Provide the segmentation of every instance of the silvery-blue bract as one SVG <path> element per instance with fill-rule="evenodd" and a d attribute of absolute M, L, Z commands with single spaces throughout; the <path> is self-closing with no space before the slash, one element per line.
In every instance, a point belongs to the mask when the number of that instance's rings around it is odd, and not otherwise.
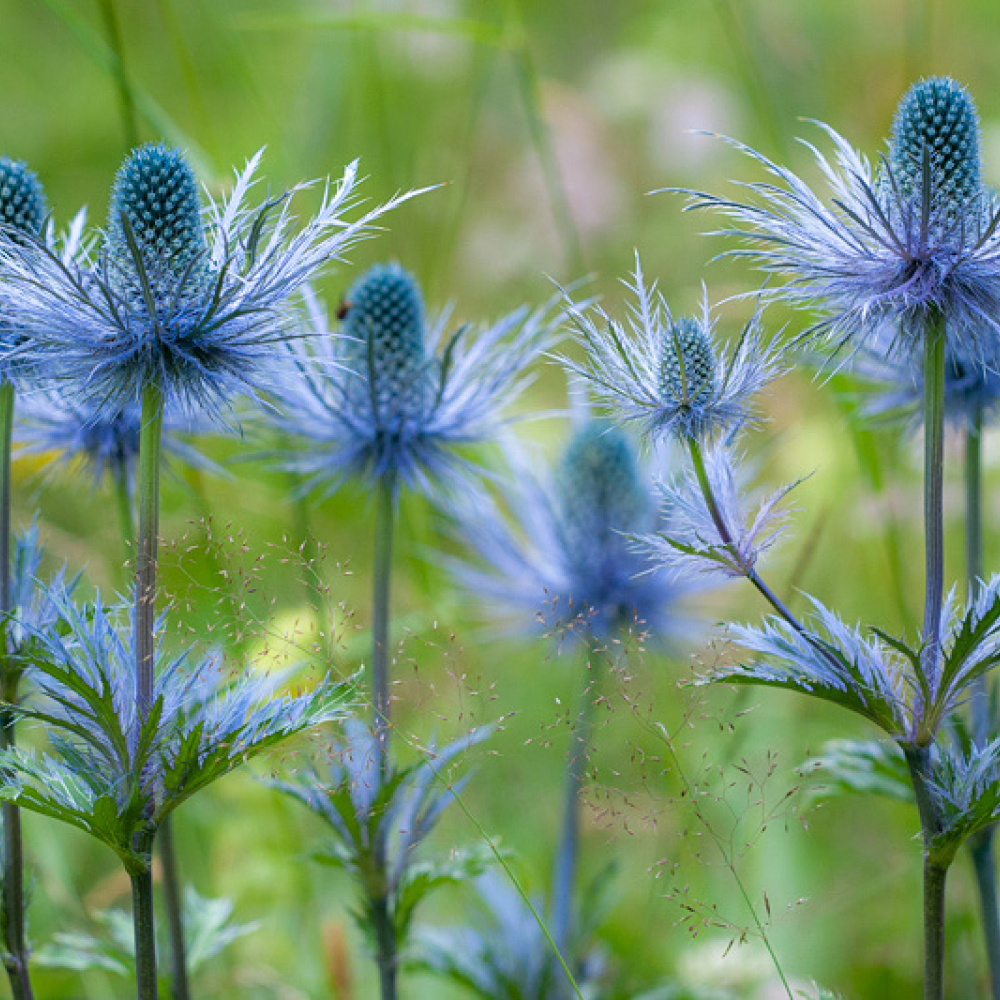
<path fill-rule="evenodd" d="M 479 330 L 466 323 L 450 336 L 444 334 L 451 313 L 447 310 L 427 329 L 422 302 L 415 280 L 398 265 L 378 265 L 357 279 L 347 296 L 342 336 L 334 336 L 321 307 L 312 295 L 305 296 L 307 335 L 288 344 L 297 371 L 277 392 L 275 427 L 292 438 L 293 452 L 279 456 L 281 465 L 304 476 L 304 489 L 330 494 L 352 475 L 374 482 L 389 480 L 425 492 L 460 481 L 468 484 L 469 461 L 455 450 L 461 445 L 491 439 L 510 418 L 506 411 L 529 381 L 528 366 L 551 341 L 556 323 L 550 303 L 533 310 L 523 306 Z"/>
<path fill-rule="evenodd" d="M 296 695 L 282 692 L 289 677 L 244 669 L 231 674 L 218 653 L 197 661 L 190 651 L 171 656 L 158 652 L 152 704 L 143 720 L 135 698 L 137 658 L 134 646 L 135 629 L 128 612 L 75 604 L 63 590 L 49 593 L 58 615 L 58 626 L 31 633 L 33 641 L 24 656 L 34 693 L 17 712 L 44 725 L 52 748 L 40 756 L 19 748 L 0 753 L 5 794 L 19 805 L 75 826 L 108 844 L 131 872 L 142 871 L 150 860 L 136 850 L 136 835 L 156 827 L 172 810 L 203 787 L 284 740 L 308 728 L 344 717 L 350 709 L 350 687 L 328 677 L 310 690 Z"/>
<path fill-rule="evenodd" d="M 131 404 L 122 409 L 98 405 L 51 387 L 25 393 L 18 407 L 15 440 L 18 454 L 35 454 L 49 459 L 51 465 L 60 466 L 79 461 L 96 485 L 107 477 L 133 484 L 139 453 L 141 418 L 139 405 Z M 178 419 L 172 412 L 167 414 L 162 445 L 165 456 L 195 467 L 213 464 L 196 450 L 178 435 L 197 431 L 198 427 L 192 420 Z"/>
<path fill-rule="evenodd" d="M 725 232 L 745 244 L 732 254 L 751 258 L 765 271 L 785 280 L 763 294 L 803 307 L 819 307 L 824 314 L 809 329 L 839 345 L 857 345 L 888 337 L 894 346 L 909 350 L 918 340 L 928 320 L 938 315 L 945 321 L 949 345 L 978 359 L 1000 328 L 1000 202 L 980 181 L 978 114 L 968 92 L 953 80 L 937 77 L 916 83 L 900 102 L 887 152 L 874 167 L 832 128 L 820 125 L 835 145 L 832 160 L 806 142 L 831 190 L 826 201 L 795 173 L 740 143 L 734 145 L 766 168 L 775 181 L 745 183 L 753 200 L 734 199 L 696 192 L 691 206 L 715 208 L 735 223 Z"/>
<path fill-rule="evenodd" d="M 561 361 L 586 383 L 597 400 L 623 421 L 636 424 L 643 434 L 651 438 L 670 436 L 683 440 L 693 436 L 702 440 L 753 422 L 752 396 L 783 372 L 774 346 L 763 343 L 757 313 L 745 327 L 736 345 L 728 352 L 717 342 L 706 294 L 700 315 L 675 319 L 655 284 L 646 285 L 638 256 L 633 281 L 627 285 L 635 297 L 625 322 L 613 319 L 600 306 L 581 307 L 569 302 L 568 313 L 575 337 L 586 350 L 587 360 L 581 363 L 564 357 Z"/>
<path fill-rule="evenodd" d="M 542 475 L 512 448 L 508 450 L 509 473 L 502 478 L 501 495 L 509 515 L 486 497 L 453 504 L 455 530 L 473 554 L 473 561 L 453 560 L 451 565 L 468 590 L 494 607 L 517 614 L 522 621 L 605 636 L 634 626 L 660 639 L 685 632 L 685 623 L 677 604 L 692 588 L 672 574 L 657 572 L 646 556 L 638 554 L 627 535 L 653 531 L 659 522 L 651 484 L 624 432 L 600 420 L 589 420 L 576 429 L 555 468 Z"/>
<path fill-rule="evenodd" d="M 787 484 L 754 505 L 745 493 L 740 457 L 728 442 L 720 441 L 709 447 L 704 456 L 706 475 L 717 510 L 729 535 L 728 541 L 721 536 L 718 523 L 706 500 L 701 484 L 693 470 L 659 485 L 663 526 L 655 532 L 632 533 L 632 542 L 653 564 L 667 568 L 687 578 L 694 575 L 745 577 L 753 572 L 760 556 L 776 542 L 781 534 L 786 516 L 782 503 L 796 483 Z"/>
<path fill-rule="evenodd" d="M 292 195 L 310 185 L 300 185 L 255 207 L 247 204 L 261 156 L 258 152 L 238 176 L 232 194 L 222 202 L 209 198 L 205 208 L 192 171 L 181 153 L 161 145 L 148 145 L 133 151 L 123 164 L 115 180 L 109 225 L 98 251 L 87 253 L 82 261 L 65 260 L 41 241 L 0 244 L 0 309 L 14 316 L 29 340 L 22 352 L 70 390 L 100 405 L 121 409 L 136 401 L 145 385 L 157 384 L 169 403 L 217 414 L 231 395 L 272 386 L 275 380 L 276 344 L 289 337 L 294 321 L 288 298 L 372 228 L 375 219 L 413 194 L 399 195 L 350 223 L 344 215 L 356 203 L 357 163 L 349 165 L 339 183 L 325 189 L 318 212 L 298 229 L 291 207 Z"/>

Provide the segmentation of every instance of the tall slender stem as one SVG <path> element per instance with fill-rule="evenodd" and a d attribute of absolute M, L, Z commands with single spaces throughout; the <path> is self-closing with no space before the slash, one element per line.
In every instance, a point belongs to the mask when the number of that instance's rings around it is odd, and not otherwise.
<path fill-rule="evenodd" d="M 935 689 L 939 674 L 941 651 L 941 616 L 944 584 L 943 493 L 945 357 L 945 332 L 943 319 L 939 313 L 931 317 L 924 334 L 924 488 L 925 574 L 924 642 L 921 658 L 921 668 L 931 691 Z M 920 732 L 917 739 L 929 741 L 933 734 Z M 920 709 L 918 705 L 917 718 L 919 723 Z"/>
<path fill-rule="evenodd" d="M 973 863 L 981 909 L 984 940 L 989 965 L 992 1000 L 1000 1000 L 1000 907 L 994 851 L 995 827 L 988 827 L 972 835 L 969 841 L 969 850 Z M 969 597 L 974 597 L 983 573 L 982 528 L 982 435 L 983 421 L 982 406 L 977 406 L 965 434 L 965 515 L 966 573 Z M 974 681 L 971 701 L 973 738 L 977 746 L 984 747 L 991 739 L 990 699 L 989 680 L 984 674 Z"/>
<path fill-rule="evenodd" d="M 115 468 L 112 474 L 112 486 L 114 491 L 119 524 L 120 535 L 122 543 L 123 563 L 127 564 L 133 553 L 135 538 L 135 527 L 132 506 L 132 498 L 127 474 L 124 468 Z"/>
<path fill-rule="evenodd" d="M 390 700 L 389 651 L 390 596 L 392 561 L 392 548 L 395 513 L 395 478 L 390 475 L 380 481 L 376 499 L 375 549 L 374 564 L 372 680 L 373 710 L 373 727 L 376 738 L 376 751 L 379 777 L 384 778 L 386 772 L 391 715 Z"/>
<path fill-rule="evenodd" d="M 171 990 L 173 1000 L 189 1000 L 191 995 L 188 978 L 181 881 L 173 834 L 173 819 L 168 816 L 162 822 L 158 831 L 157 842 L 162 868 L 162 880 L 170 946 Z"/>
<path fill-rule="evenodd" d="M 593 641 L 589 645 L 588 669 L 580 696 L 566 757 L 565 794 L 560 846 L 557 857 L 552 889 L 552 936 L 559 950 L 565 955 L 569 954 L 574 930 L 572 923 L 573 901 L 579 850 L 580 800 L 594 728 L 593 710 L 596 686 L 603 653 Z"/>
<path fill-rule="evenodd" d="M 156 564 L 159 524 L 159 484 L 164 402 L 161 388 L 151 381 L 144 387 L 142 397 L 138 482 L 139 529 L 136 560 L 135 621 L 137 727 L 142 730 L 151 707 L 154 687 L 155 645 Z M 133 898 L 138 992 L 139 1000 L 155 1000 L 157 993 L 156 957 L 151 873 L 133 876 Z M 152 851 L 152 835 L 142 846 L 147 850 Z"/>
<path fill-rule="evenodd" d="M 33 996 L 28 965 L 29 953 L 26 933 L 23 847 L 20 809 L 12 802 L 4 802 L 0 811 L 3 828 L 3 869 L 0 890 L 0 922 L 3 934 L 4 961 L 15 1000 L 29 1000 Z M 0 383 L 0 614 L 7 615 L 13 610 L 11 580 L 11 460 L 15 391 L 12 383 L 5 379 Z M 9 650 L 4 639 L 2 666 L 0 670 L 0 694 L 4 703 L 14 705 L 19 699 L 20 669 L 9 657 Z M 4 710 L 0 715 L 0 748 L 7 750 L 16 746 L 15 717 Z"/>
<path fill-rule="evenodd" d="M 388 753 L 391 718 L 389 657 L 392 548 L 395 513 L 395 476 L 389 475 L 379 481 L 376 499 L 376 511 L 373 597 L 373 667 L 372 671 L 373 725 L 375 740 L 375 780 L 381 785 L 388 780 L 390 769 Z M 388 829 L 384 816 L 379 818 L 374 847 L 374 878 L 370 893 L 375 936 L 376 960 L 379 971 L 382 1000 L 397 1000 L 397 940 L 388 891 Z"/>

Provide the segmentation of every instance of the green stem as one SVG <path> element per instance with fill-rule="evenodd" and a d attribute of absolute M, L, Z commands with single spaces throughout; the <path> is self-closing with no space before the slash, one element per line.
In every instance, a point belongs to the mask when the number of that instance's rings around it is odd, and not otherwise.
<path fill-rule="evenodd" d="M 4 961 L 15 1000 L 29 1000 L 33 996 L 28 963 L 29 953 L 26 932 L 23 844 L 20 809 L 12 802 L 4 802 L 0 811 L 3 828 L 3 870 L 0 888 L 0 922 L 3 934 Z M 7 615 L 13 610 L 11 583 L 11 462 L 15 391 L 12 383 L 5 379 L 0 384 L 0 614 Z M 9 659 L 5 640 L 0 681 L 3 702 L 16 705 L 19 697 L 20 668 Z M 4 711 L 0 716 L 0 749 L 9 750 L 16 746 L 15 717 Z"/>
<path fill-rule="evenodd" d="M 132 149 L 139 144 L 138 121 L 134 98 L 125 65 L 123 39 L 113 0 L 101 0 L 101 10 L 108 36 L 108 46 L 113 56 L 112 69 L 119 95 L 123 129 L 127 145 Z"/>
<path fill-rule="evenodd" d="M 157 842 L 162 868 L 162 879 L 170 947 L 172 1000 L 190 1000 L 184 927 L 181 880 L 173 836 L 173 819 L 169 816 L 162 821 L 158 831 Z"/>
<path fill-rule="evenodd" d="M 965 448 L 965 508 L 966 576 L 970 601 L 978 590 L 983 572 L 982 527 L 982 441 L 983 413 L 980 405 L 975 411 L 966 433 Z M 972 858 L 981 908 L 984 940 L 989 965 L 992 999 L 1000 1000 L 1000 912 L 994 851 L 994 827 L 989 827 L 974 834 L 969 841 L 969 850 Z M 971 702 L 972 706 L 972 731 L 975 744 L 982 748 L 991 739 L 990 687 L 988 678 L 983 674 L 973 682 Z"/>
<path fill-rule="evenodd" d="M 135 527 L 132 506 L 132 501 L 128 477 L 124 469 L 116 469 L 113 474 L 113 488 L 115 496 L 123 554 L 123 563 L 127 564 L 132 555 L 135 538 Z"/>
<path fill-rule="evenodd" d="M 377 488 L 373 585 L 373 641 L 372 662 L 373 729 L 375 740 L 375 775 L 380 787 L 388 780 L 390 772 L 388 752 L 391 720 L 389 653 L 390 629 L 390 599 L 393 535 L 395 516 L 395 476 L 389 475 L 380 480 Z M 379 819 L 374 846 L 375 885 L 370 893 L 375 938 L 376 954 L 382 1000 L 397 1000 L 397 938 L 388 895 L 387 848 L 388 826 L 383 815 Z"/>
<path fill-rule="evenodd" d="M 137 728 L 141 734 L 151 707 L 154 687 L 155 643 L 156 566 L 159 523 L 159 489 L 164 401 L 162 390 L 151 381 L 144 387 L 142 396 L 138 483 L 138 539 L 136 559 L 135 622 Z M 138 991 L 140 1000 L 156 997 L 156 960 L 151 873 L 133 875 L 133 899 Z M 152 836 L 144 838 L 140 847 L 152 851 Z"/>
<path fill-rule="evenodd" d="M 131 874 L 132 891 L 138 1000 L 157 1000 L 156 946 L 153 910 L 153 890 L 151 869 L 147 868 L 142 874 Z M 147 850 L 151 850 L 152 845 L 150 841 L 144 845 Z"/>
<path fill-rule="evenodd" d="M 940 670 L 941 648 L 941 618 L 944 578 L 943 553 L 943 465 L 944 441 L 945 337 L 944 322 L 939 313 L 929 320 L 924 336 L 924 518 L 925 540 L 925 604 L 923 630 L 924 642 L 921 652 L 921 669 L 930 691 L 935 692 Z M 930 742 L 934 733 L 922 732 L 921 705 L 914 714 L 918 743 Z"/>
<path fill-rule="evenodd" d="M 931 847 L 933 839 L 941 830 L 941 821 L 930 790 L 931 780 L 931 752 L 929 748 L 909 744 L 903 748 L 912 781 L 923 833 L 923 906 L 924 928 L 924 1000 L 944 1000 L 945 912 L 945 893 L 947 865 L 934 857 Z"/>
<path fill-rule="evenodd" d="M 395 479 L 390 474 L 380 481 L 377 492 L 376 503 L 373 610 L 372 692 L 373 698 L 373 728 L 376 739 L 376 753 L 377 773 L 383 780 L 388 769 L 389 728 L 391 719 L 390 696 L 389 653 L 390 593 L 392 562 L 392 547 L 395 512 Z"/>
<path fill-rule="evenodd" d="M 594 729 L 593 709 L 602 653 L 595 642 L 590 642 L 589 672 L 585 677 L 571 734 L 566 760 L 564 809 L 560 843 L 552 889 L 552 935 L 562 954 L 572 954 L 571 946 L 574 930 L 572 917 L 574 892 L 579 849 L 580 801 Z"/>

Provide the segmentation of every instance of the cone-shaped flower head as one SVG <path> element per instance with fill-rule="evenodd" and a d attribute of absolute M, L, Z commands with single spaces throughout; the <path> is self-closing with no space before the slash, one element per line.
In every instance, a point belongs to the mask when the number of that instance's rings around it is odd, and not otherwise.
<path fill-rule="evenodd" d="M 689 406 L 702 396 L 710 393 L 714 385 L 715 361 L 712 343 L 704 326 L 695 317 L 682 317 L 664 332 L 663 356 L 660 379 L 661 387 L 665 397 L 672 397 L 681 405 Z"/>
<path fill-rule="evenodd" d="M 734 222 L 725 232 L 741 241 L 734 254 L 753 257 L 765 272 L 786 279 L 769 287 L 764 295 L 810 309 L 820 308 L 822 317 L 806 331 L 854 349 L 892 337 L 892 352 L 917 352 L 929 321 L 943 319 L 950 349 L 988 364 L 1000 326 L 1000 202 L 981 182 L 978 114 L 967 90 L 950 78 L 932 78 L 917 83 L 901 98 L 894 120 L 886 154 L 875 167 L 834 130 L 822 125 L 834 144 L 834 155 L 828 158 L 808 144 L 830 188 L 830 198 L 819 197 L 797 174 L 744 146 L 738 147 L 765 167 L 771 176 L 766 181 L 748 183 L 749 199 L 696 194 L 691 207 L 713 207 Z"/>
<path fill-rule="evenodd" d="M 606 602 L 606 593 L 621 587 L 623 581 L 617 578 L 622 564 L 632 562 L 625 554 L 626 539 L 622 533 L 646 530 L 653 522 L 653 506 L 647 483 L 643 482 L 633 448 L 624 433 L 602 421 L 592 420 L 583 425 L 572 437 L 555 472 L 555 493 L 560 532 L 567 562 L 586 582 L 581 589 L 588 591 L 587 599 L 598 606 Z"/>
<path fill-rule="evenodd" d="M 977 198 L 981 189 L 981 171 L 979 141 L 979 118 L 974 104 L 966 89 L 950 78 L 932 78 L 913 85 L 899 102 L 892 128 L 889 149 L 889 162 L 893 178 L 903 194 L 911 196 L 923 189 L 925 169 L 933 188 L 933 200 L 951 204 L 956 212 Z"/>
<path fill-rule="evenodd" d="M 43 188 L 37 176 L 22 162 L 0 156 L 0 224 L 4 235 L 19 243 L 25 234 L 36 238 L 41 232 L 47 209 Z"/>
<path fill-rule="evenodd" d="M 636 551 L 630 536 L 654 531 L 659 523 L 650 481 L 625 433 L 602 420 L 589 419 L 577 428 L 557 464 L 548 476 L 538 476 L 513 449 L 508 456 L 511 468 L 503 488 L 503 498 L 515 521 L 511 523 L 495 505 L 480 498 L 455 501 L 453 524 L 475 556 L 472 562 L 457 560 L 450 565 L 472 594 L 517 614 L 522 623 L 541 621 L 548 628 L 584 630 L 597 635 L 614 634 L 639 622 L 654 637 L 672 636 L 684 631 L 687 623 L 677 613 L 677 602 L 691 587 L 671 574 L 652 572 L 652 564 Z"/>
<path fill-rule="evenodd" d="M 373 418 L 385 432 L 399 431 L 408 418 L 418 419 L 428 402 L 429 367 L 426 355 L 424 307 L 420 290 L 414 277 L 397 264 L 375 265 L 357 280 L 349 292 L 342 332 L 349 338 L 345 351 L 348 365 L 358 377 L 351 392 L 357 396 L 358 405 L 371 407 Z"/>
<path fill-rule="evenodd" d="M 338 184 L 326 183 L 318 212 L 299 226 L 291 208 L 300 185 L 255 205 L 248 204 L 261 154 L 254 156 L 236 179 L 231 195 L 218 201 L 205 197 L 183 152 L 153 143 L 133 151 L 123 162 L 113 184 L 107 231 L 98 251 L 69 260 L 46 240 L 27 241 L 20 253 L 0 240 L 0 305 L 31 338 L 26 360 L 50 371 L 86 402 L 120 412 L 138 401 L 146 385 L 157 384 L 167 402 L 221 416 L 232 396 L 272 388 L 280 381 L 279 364 L 289 356 L 278 347 L 297 329 L 298 316 L 290 298 L 372 227 L 374 219 L 412 195 L 401 195 L 349 223 L 344 215 L 356 203 L 357 163 L 349 165 Z"/>
<path fill-rule="evenodd" d="M 199 185 L 192 169 L 181 152 L 161 144 L 148 144 L 133 151 L 119 168 L 112 189 L 107 237 L 109 257 L 117 276 L 125 282 L 128 293 L 141 301 L 143 279 L 148 280 L 158 313 L 170 308 L 170 301 L 160 302 L 181 284 L 190 293 L 197 291 L 198 283 L 189 272 L 205 270 L 207 243 L 201 216 Z"/>
<path fill-rule="evenodd" d="M 286 379 L 277 395 L 278 415 L 273 417 L 274 427 L 300 445 L 294 452 L 286 446 L 275 456 L 282 467 L 304 476 L 303 489 L 333 493 L 350 476 L 417 489 L 427 493 L 461 483 L 463 490 L 472 487 L 474 466 L 456 446 L 492 439 L 509 418 L 504 411 L 528 382 L 527 366 L 551 341 L 559 318 L 551 301 L 534 310 L 522 306 L 490 325 L 465 324 L 446 337 L 450 308 L 428 325 L 420 291 L 412 275 L 395 263 L 372 267 L 355 282 L 342 306 L 340 336 L 330 332 L 326 313 L 310 290 L 304 294 L 304 336 L 289 341 L 289 352 L 296 369 L 294 378 Z"/>
<path fill-rule="evenodd" d="M 575 335 L 588 356 L 583 364 L 569 358 L 562 359 L 568 369 L 588 384 L 595 397 L 620 420 L 637 423 L 648 438 L 671 436 L 682 441 L 692 437 L 704 439 L 754 423 L 753 396 L 783 371 L 775 345 L 764 342 L 760 328 L 760 313 L 755 313 L 732 348 L 726 352 L 715 341 L 714 324 L 706 295 L 700 315 L 675 318 L 655 283 L 646 283 L 637 255 L 633 280 L 627 284 L 634 297 L 623 320 L 612 318 L 601 307 L 582 307 L 570 302 L 569 309 Z"/>

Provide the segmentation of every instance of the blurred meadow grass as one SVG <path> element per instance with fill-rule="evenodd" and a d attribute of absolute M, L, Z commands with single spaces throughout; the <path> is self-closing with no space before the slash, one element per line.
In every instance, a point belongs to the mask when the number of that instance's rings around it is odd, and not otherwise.
<path fill-rule="evenodd" d="M 818 138 L 808 119 L 826 120 L 871 154 L 879 152 L 899 93 L 920 74 L 951 73 L 969 85 L 983 114 L 986 178 L 1000 184 L 1000 7 L 992 0 L 390 0 L 93 0 L 0 0 L 0 152 L 27 160 L 44 180 L 58 222 L 84 203 L 102 224 L 114 169 L 133 141 L 163 138 L 188 150 L 208 185 L 219 189 L 262 144 L 271 187 L 334 173 L 360 155 L 368 199 L 435 182 L 446 186 L 403 207 L 321 289 L 332 307 L 365 264 L 395 257 L 422 280 L 430 304 L 457 300 L 457 320 L 497 315 L 585 275 L 615 310 L 635 247 L 677 311 L 696 307 L 703 277 L 713 300 L 755 289 L 760 278 L 732 261 L 707 262 L 722 248 L 707 217 L 681 214 L 682 197 L 651 190 L 692 185 L 715 190 L 750 167 L 704 129 L 736 136 L 808 173 L 808 154 L 794 138 Z M 831 708 L 783 694 L 678 688 L 702 664 L 729 652 L 707 636 L 716 619 L 760 615 L 753 595 L 735 587 L 704 599 L 705 639 L 690 649 L 623 656 L 598 724 L 582 860 L 588 876 L 616 861 L 615 901 L 602 935 L 623 983 L 665 978 L 751 997 L 783 995 L 759 929 L 793 983 L 815 980 L 850 996 L 909 996 L 918 989 L 919 855 L 915 815 L 900 803 L 844 798 L 817 808 L 801 792 L 796 766 L 830 737 L 863 728 Z M 477 752 L 477 773 L 463 797 L 469 811 L 506 849 L 529 892 L 544 893 L 556 837 L 563 757 L 583 666 L 580 652 L 498 634 L 437 565 L 434 553 L 448 547 L 439 517 L 419 499 L 403 498 L 396 592 L 398 730 L 416 745 L 502 716 L 502 731 Z M 351 486 L 321 503 L 290 500 L 288 478 L 247 457 L 248 443 L 228 438 L 206 448 L 231 474 L 180 473 L 165 485 L 163 577 L 187 633 L 210 642 L 227 636 L 245 652 L 279 660 L 315 648 L 315 572 L 337 630 L 336 665 L 348 675 L 366 658 L 372 514 L 366 495 Z M 789 375 L 767 401 L 772 424 L 759 438 L 765 484 L 813 473 L 796 492 L 794 530 L 769 567 L 791 602 L 804 583 L 847 616 L 866 614 L 892 631 L 918 603 L 921 563 L 917 457 L 912 440 L 859 427 L 839 381 Z M 246 778 L 233 778 L 179 812 L 176 833 L 187 876 L 202 894 L 233 896 L 238 919 L 265 922 L 205 968 L 199 992 L 211 997 L 372 997 L 374 976 L 350 919 L 351 891 L 346 878 L 309 860 L 323 833 L 306 811 Z M 65 471 L 53 476 L 22 459 L 14 507 L 24 524 L 36 510 L 53 561 L 85 568 L 105 593 L 123 585 L 113 499 Z M 24 821 L 36 882 L 30 922 L 36 944 L 129 896 L 113 857 L 76 833 L 30 816 Z M 960 870 L 952 885 L 950 995 L 975 996 L 984 984 L 971 874 Z M 40 996 L 110 998 L 124 995 L 113 976 L 39 973 Z M 566 407 L 565 378 L 545 364 L 519 406 L 524 415 Z M 551 456 L 566 434 L 566 420 L 548 416 L 517 428 Z M 446 924 L 469 914 L 467 895 L 456 891 L 438 898 L 425 916 Z M 958 478 L 949 521 L 949 576 L 961 576 Z M 405 995 L 420 998 L 461 996 L 422 974 L 407 975 Z M 469 818 L 454 809 L 437 836 L 441 845 L 476 837 Z M 753 306 L 745 300 L 723 308 L 723 329 L 733 334 Z M 773 311 L 767 323 L 794 332 L 807 320 Z M 988 483 L 997 485 L 997 437 L 986 443 Z M 986 566 L 997 565 L 1000 549 L 988 517 Z M 295 752 L 323 753 L 315 740 Z"/>

